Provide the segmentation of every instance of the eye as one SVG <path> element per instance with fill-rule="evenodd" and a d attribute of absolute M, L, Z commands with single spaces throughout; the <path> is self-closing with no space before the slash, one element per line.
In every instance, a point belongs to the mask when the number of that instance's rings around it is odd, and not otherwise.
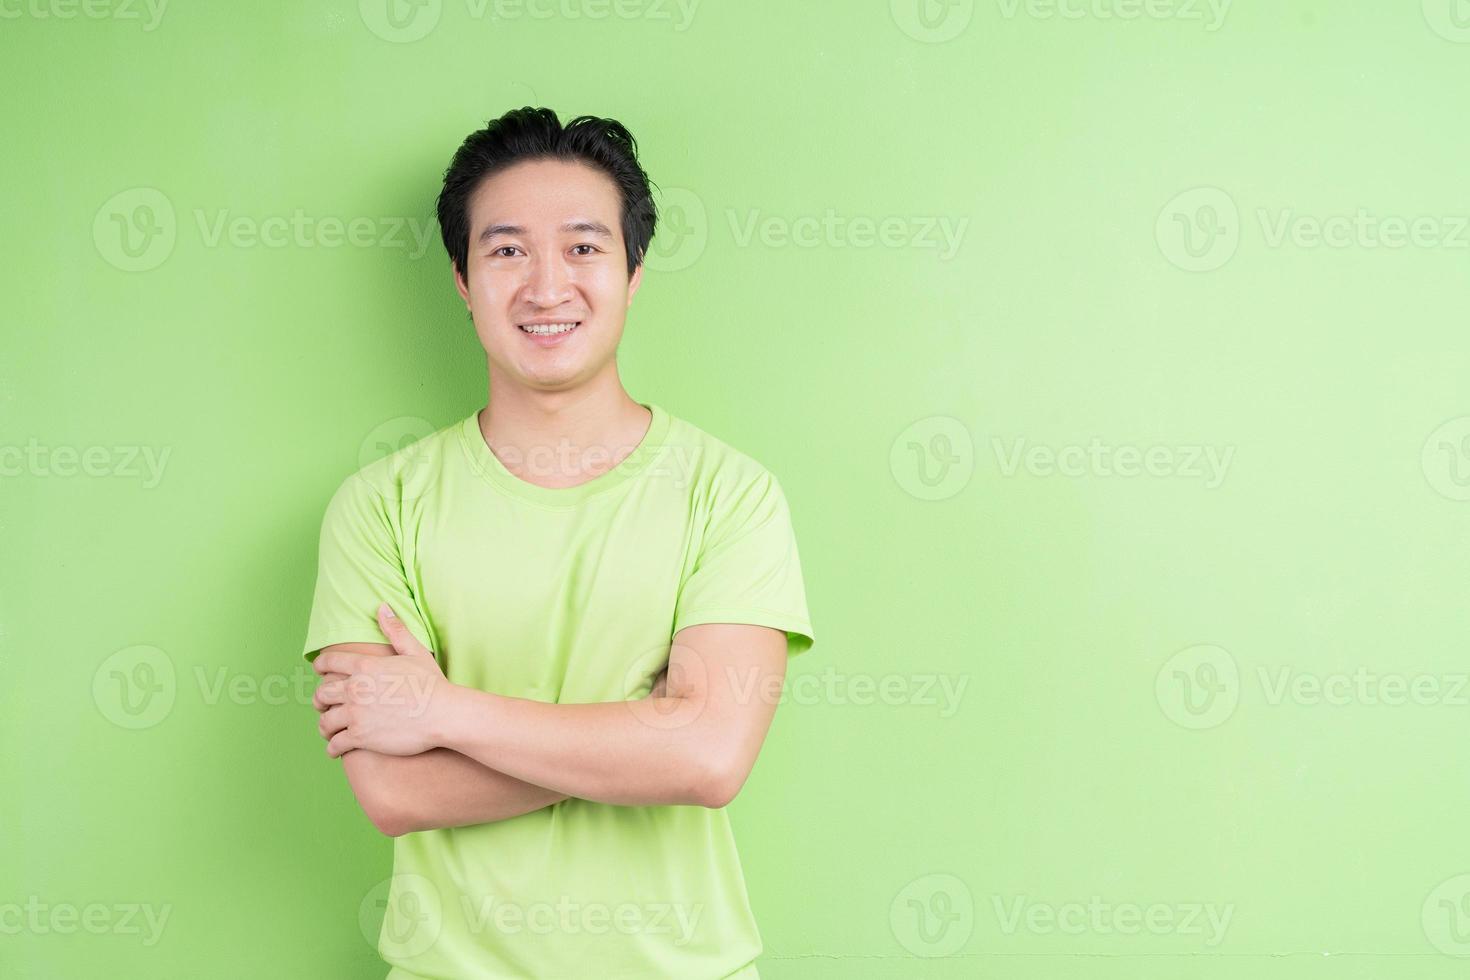
<path fill-rule="evenodd" d="M 498 254 L 502 253 L 505 249 L 516 249 L 516 246 L 501 246 L 495 249 L 492 254 Z"/>
<path fill-rule="evenodd" d="M 591 249 L 594 253 L 597 249 L 595 248 L 597 247 L 590 244 L 582 244 L 573 247 L 576 249 L 583 249 L 581 248 Z M 590 252 L 588 253 L 581 253 L 584 255 L 591 254 Z"/>

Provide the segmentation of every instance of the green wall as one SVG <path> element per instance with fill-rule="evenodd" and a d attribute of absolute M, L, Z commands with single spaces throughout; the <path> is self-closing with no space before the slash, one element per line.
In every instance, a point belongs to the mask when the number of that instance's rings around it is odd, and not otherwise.
<path fill-rule="evenodd" d="M 380 977 L 370 896 L 390 870 L 391 844 L 368 825 L 318 734 L 301 657 L 322 508 L 339 480 L 388 446 L 459 419 L 484 403 L 484 358 L 454 290 L 431 210 L 449 154 L 486 119 L 524 103 L 620 118 L 633 130 L 664 197 L 665 222 L 619 353 L 625 385 L 759 458 L 783 480 L 798 533 L 817 645 L 797 662 L 758 767 L 731 809 L 771 978 L 1461 978 L 1470 949 L 1466 647 L 1470 482 L 1466 84 L 1470 79 L 1470 17 L 1457 0 L 1373 4 L 1151 0 L 825 3 L 559 0 L 554 4 L 325 2 L 255 5 L 7 0 L 0 7 L 6 260 L 0 270 L 0 741 L 0 974 L 9 977 Z"/>

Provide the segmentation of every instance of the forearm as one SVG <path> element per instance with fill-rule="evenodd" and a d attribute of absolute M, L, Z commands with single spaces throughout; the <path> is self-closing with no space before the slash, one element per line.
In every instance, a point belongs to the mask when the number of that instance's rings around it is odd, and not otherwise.
<path fill-rule="evenodd" d="M 412 756 L 393 756 L 358 748 L 342 755 L 344 769 L 357 797 L 377 828 L 392 837 L 404 833 L 495 822 L 538 810 L 567 798 L 566 794 L 512 777 L 447 748 L 437 748 Z"/>
<path fill-rule="evenodd" d="M 584 800 L 627 806 L 682 805 L 720 806 L 724 775 L 715 712 L 688 698 L 651 695 L 637 701 L 572 704 L 547 703 L 461 688 L 441 720 L 440 744 L 477 762 L 526 782 Z"/>

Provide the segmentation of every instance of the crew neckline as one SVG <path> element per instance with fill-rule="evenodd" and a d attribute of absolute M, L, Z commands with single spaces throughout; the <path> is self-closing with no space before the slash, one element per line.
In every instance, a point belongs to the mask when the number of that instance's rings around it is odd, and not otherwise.
<path fill-rule="evenodd" d="M 615 466 L 590 480 L 570 487 L 548 488 L 531 483 L 511 473 L 489 447 L 480 430 L 478 418 L 483 407 L 470 414 L 460 425 L 462 442 L 472 467 L 489 483 L 512 496 L 544 506 L 570 506 L 623 484 L 644 470 L 649 462 L 663 449 L 663 443 L 669 429 L 670 417 L 658 404 L 638 402 L 640 406 L 648 409 L 652 415 L 648 428 L 636 448 Z"/>

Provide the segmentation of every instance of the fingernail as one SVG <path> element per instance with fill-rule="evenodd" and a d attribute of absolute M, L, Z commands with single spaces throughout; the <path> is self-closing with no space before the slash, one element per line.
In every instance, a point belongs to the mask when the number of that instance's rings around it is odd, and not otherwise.
<path fill-rule="evenodd" d="M 391 608 L 384 602 L 380 608 L 388 618 L 396 618 Z"/>

